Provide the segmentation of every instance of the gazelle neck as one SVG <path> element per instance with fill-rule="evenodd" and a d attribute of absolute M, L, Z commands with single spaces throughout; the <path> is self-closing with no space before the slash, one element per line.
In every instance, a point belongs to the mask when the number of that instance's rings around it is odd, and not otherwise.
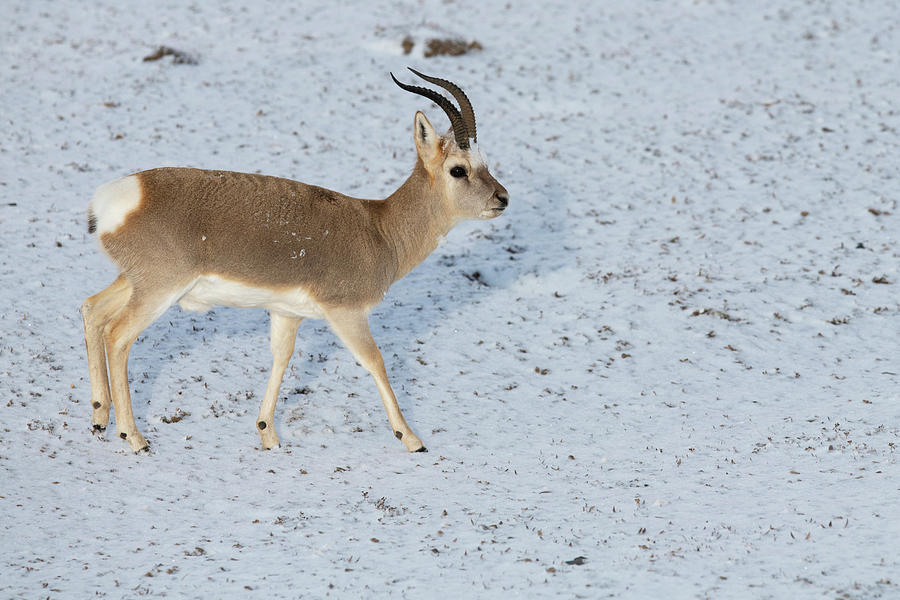
<path fill-rule="evenodd" d="M 436 189 L 422 163 L 418 160 L 412 174 L 395 192 L 379 205 L 379 209 L 376 215 L 380 229 L 389 243 L 395 250 L 398 262 L 398 270 L 395 280 L 400 279 L 426 258 L 437 246 L 442 239 L 458 221 L 448 211 L 440 190 Z"/>

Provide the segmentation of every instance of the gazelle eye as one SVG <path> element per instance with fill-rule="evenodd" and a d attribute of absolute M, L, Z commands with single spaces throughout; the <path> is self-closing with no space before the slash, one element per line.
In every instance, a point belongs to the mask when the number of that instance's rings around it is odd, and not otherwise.
<path fill-rule="evenodd" d="M 462 178 L 467 176 L 467 170 L 462 166 L 454 166 L 449 171 L 451 176 L 455 178 Z"/>

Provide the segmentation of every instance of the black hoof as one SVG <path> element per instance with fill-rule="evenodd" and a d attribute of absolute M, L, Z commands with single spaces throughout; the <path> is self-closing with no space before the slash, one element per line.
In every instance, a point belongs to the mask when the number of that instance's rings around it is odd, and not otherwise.
<path fill-rule="evenodd" d="M 428 449 L 424 446 L 415 451 L 416 452 L 428 452 Z"/>
<path fill-rule="evenodd" d="M 92 428 L 93 433 L 101 433 L 105 432 L 107 426 L 99 424 L 94 424 L 93 423 Z"/>
<path fill-rule="evenodd" d="M 151 453 L 150 447 L 149 444 L 143 447 L 135 452 L 135 454 L 146 455 L 150 455 Z"/>

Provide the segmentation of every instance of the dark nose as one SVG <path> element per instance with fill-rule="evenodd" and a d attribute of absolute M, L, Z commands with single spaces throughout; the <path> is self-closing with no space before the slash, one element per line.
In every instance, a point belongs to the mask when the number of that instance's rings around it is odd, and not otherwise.
<path fill-rule="evenodd" d="M 508 207 L 509 197 L 507 193 L 496 193 L 496 197 L 499 203 L 502 208 Z"/>

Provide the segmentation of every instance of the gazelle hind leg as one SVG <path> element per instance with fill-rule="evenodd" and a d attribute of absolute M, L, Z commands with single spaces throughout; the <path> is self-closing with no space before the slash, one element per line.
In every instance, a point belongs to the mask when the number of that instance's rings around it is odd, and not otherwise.
<path fill-rule="evenodd" d="M 258 432 L 261 438 L 262 449 L 266 450 L 279 446 L 279 440 L 274 425 L 274 412 L 284 372 L 289 362 L 294 350 L 296 335 L 302 318 L 286 316 L 273 312 L 270 315 L 270 346 L 273 357 L 273 364 L 264 399 L 261 405 L 256 423 Z"/>
<path fill-rule="evenodd" d="M 121 273 L 114 282 L 99 293 L 88 298 L 82 305 L 81 310 L 83 318 L 91 388 L 92 424 L 95 431 L 104 431 L 108 424 L 110 407 L 110 391 L 107 370 L 107 362 L 103 332 L 107 323 L 127 302 L 131 294 L 131 285 Z"/>
<path fill-rule="evenodd" d="M 130 396 L 127 366 L 131 346 L 141 332 L 145 329 L 169 307 L 173 304 L 178 295 L 144 294 L 135 289 L 126 305 L 110 320 L 104 331 L 104 337 L 108 362 L 111 397 L 116 417 L 116 429 L 120 437 L 128 442 L 133 451 L 137 452 L 149 448 L 146 440 L 135 424 Z"/>
<path fill-rule="evenodd" d="M 347 309 L 329 309 L 326 314 L 328 321 L 337 335 L 374 379 L 386 411 L 395 436 L 403 443 L 410 452 L 428 452 L 420 439 L 411 429 L 404 419 L 388 379 L 382 356 L 371 334 L 367 311 Z"/>

